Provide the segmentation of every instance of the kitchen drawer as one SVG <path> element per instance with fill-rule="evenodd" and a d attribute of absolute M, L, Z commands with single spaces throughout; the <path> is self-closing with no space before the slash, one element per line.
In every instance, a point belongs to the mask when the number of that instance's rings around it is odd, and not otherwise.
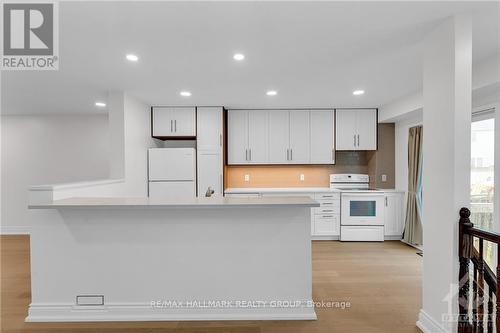
<path fill-rule="evenodd" d="M 320 205 L 322 207 L 340 207 L 340 201 L 332 200 L 325 200 L 315 199 Z"/>
<path fill-rule="evenodd" d="M 384 226 L 344 226 L 344 224 L 341 228 L 341 233 L 340 240 L 343 241 L 384 241 Z"/>
<path fill-rule="evenodd" d="M 318 200 L 340 200 L 340 193 L 316 193 L 315 195 L 315 199 Z"/>
<path fill-rule="evenodd" d="M 314 221 L 314 235 L 318 236 L 323 235 L 339 235 L 339 216 L 333 215 L 316 215 Z"/>
<path fill-rule="evenodd" d="M 317 214 L 332 215 L 340 215 L 340 206 L 319 206 L 321 207 L 313 208 L 313 212 L 317 215 Z"/>

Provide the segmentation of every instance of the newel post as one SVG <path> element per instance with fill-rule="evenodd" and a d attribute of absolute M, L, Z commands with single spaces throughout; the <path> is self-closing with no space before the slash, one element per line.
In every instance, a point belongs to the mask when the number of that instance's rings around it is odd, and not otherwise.
<path fill-rule="evenodd" d="M 458 325 L 459 333 L 466 333 L 470 331 L 471 324 L 469 320 L 468 312 L 469 306 L 469 287 L 470 283 L 469 278 L 469 263 L 472 256 L 473 244 L 473 238 L 468 231 L 474 226 L 470 221 L 470 210 L 467 208 L 461 208 L 459 213 L 460 217 L 459 224 L 459 261 L 460 265 L 459 272 L 459 312 Z"/>

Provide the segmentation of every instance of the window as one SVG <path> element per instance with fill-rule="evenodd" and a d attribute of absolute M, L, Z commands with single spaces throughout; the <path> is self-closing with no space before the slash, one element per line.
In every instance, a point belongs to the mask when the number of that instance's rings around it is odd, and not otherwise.
<path fill-rule="evenodd" d="M 493 213 L 494 177 L 494 110 L 487 110 L 473 114 L 471 130 L 471 222 L 476 226 L 488 230 L 494 230 Z M 486 242 L 484 248 L 486 260 L 491 267 L 496 267 L 493 263 L 494 255 L 494 249 L 493 244 Z"/>

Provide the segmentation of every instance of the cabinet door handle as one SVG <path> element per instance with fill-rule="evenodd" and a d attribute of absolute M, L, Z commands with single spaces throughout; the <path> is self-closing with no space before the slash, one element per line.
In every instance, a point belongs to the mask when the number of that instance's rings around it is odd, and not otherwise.
<path fill-rule="evenodd" d="M 331 215 L 324 215 L 321 217 L 326 218 L 333 218 L 333 216 Z"/>
<path fill-rule="evenodd" d="M 332 149 L 332 161 L 336 160 L 335 159 L 335 151 L 336 150 Z"/>
<path fill-rule="evenodd" d="M 353 136 L 354 142 L 354 147 L 356 147 L 356 135 Z"/>
<path fill-rule="evenodd" d="M 288 162 L 289 158 L 289 149 L 287 149 L 286 152 L 286 159 Z"/>
<path fill-rule="evenodd" d="M 251 162 L 252 158 L 252 151 L 253 150 L 249 149 L 249 159 Z"/>
<path fill-rule="evenodd" d="M 290 149 L 290 160 L 293 160 L 293 149 Z"/>
<path fill-rule="evenodd" d="M 388 204 L 388 200 L 386 196 L 385 198 L 385 205 L 387 208 Z"/>
<path fill-rule="evenodd" d="M 174 129 L 175 127 L 175 132 L 177 132 L 177 123 L 175 119 L 174 122 L 174 127 L 175 125 Z"/>
<path fill-rule="evenodd" d="M 357 145 L 359 148 L 360 142 L 360 137 L 358 133 L 357 138 Z"/>
<path fill-rule="evenodd" d="M 248 161 L 248 149 L 245 149 L 245 160 Z"/>
<path fill-rule="evenodd" d="M 222 134 L 220 134 L 219 137 L 219 143 L 222 148 Z"/>
<path fill-rule="evenodd" d="M 170 121 L 171 128 L 171 132 L 173 132 L 173 120 Z"/>

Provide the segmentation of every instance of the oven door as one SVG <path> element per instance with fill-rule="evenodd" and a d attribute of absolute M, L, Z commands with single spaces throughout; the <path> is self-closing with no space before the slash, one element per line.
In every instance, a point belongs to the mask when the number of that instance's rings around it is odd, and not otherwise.
<path fill-rule="evenodd" d="M 384 225 L 384 193 L 364 193 L 342 193 L 341 198 L 341 225 L 371 226 L 375 225 L 382 226 Z"/>

